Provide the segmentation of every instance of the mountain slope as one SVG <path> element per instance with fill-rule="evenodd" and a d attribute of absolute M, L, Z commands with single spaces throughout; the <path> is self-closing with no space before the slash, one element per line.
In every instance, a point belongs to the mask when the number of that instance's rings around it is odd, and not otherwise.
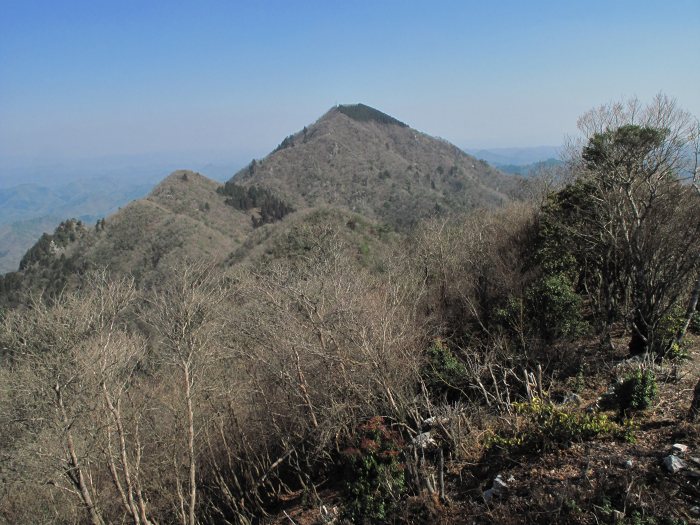
<path fill-rule="evenodd" d="M 23 253 L 30 248 L 42 233 L 53 231 L 65 217 L 76 217 L 85 222 L 92 222 L 117 211 L 119 207 L 145 195 L 153 187 L 153 183 L 105 177 L 101 179 L 86 179 L 51 187 L 32 184 L 26 184 L 0 189 L 0 273 L 16 270 Z"/>
<path fill-rule="evenodd" d="M 246 168 L 237 173 L 232 180 L 241 185 L 259 185 L 275 191 L 298 208 L 326 205 L 342 206 L 370 218 L 381 220 L 401 229 L 409 228 L 419 219 L 433 214 L 502 205 L 518 193 L 519 179 L 505 175 L 468 155 L 450 143 L 419 132 L 401 122 L 370 107 L 360 104 L 334 107 L 312 125 L 286 138 L 276 150 L 260 161 L 254 161 Z"/>
<path fill-rule="evenodd" d="M 133 202 L 91 228 L 76 220 L 64 221 L 53 235 L 44 235 L 25 255 L 20 265 L 21 272 L 7 274 L 3 279 L 7 285 L 0 284 L 0 292 L 5 287 L 5 294 L 13 295 L 21 290 L 40 289 L 58 291 L 84 271 L 93 268 L 105 268 L 111 272 L 132 275 L 145 284 L 158 282 L 170 267 L 187 260 L 203 259 L 215 264 L 222 261 L 239 246 L 252 229 L 249 215 L 224 204 L 225 197 L 217 193 L 218 183 L 194 172 L 178 171 L 167 177 L 145 198 Z"/>
<path fill-rule="evenodd" d="M 407 231 L 421 218 L 502 205 L 518 194 L 520 179 L 500 173 L 443 140 L 415 131 L 400 121 L 364 105 L 334 107 L 311 126 L 285 139 L 274 152 L 235 175 L 229 183 L 265 196 L 265 189 L 292 205 L 297 211 L 285 217 L 282 213 L 265 222 L 259 218 L 266 213 L 261 204 L 237 203 L 240 209 L 222 192 L 220 184 L 192 171 L 178 171 L 165 178 L 146 198 L 132 202 L 92 228 L 77 221 L 63 222 L 54 235 L 45 235 L 23 257 L 20 273 L 6 275 L 0 289 L 58 290 L 89 268 L 105 268 L 116 273 L 134 275 L 142 284 L 157 283 L 172 266 L 187 260 L 204 259 L 214 264 L 235 264 L 290 255 L 324 220 L 337 226 L 346 244 L 362 264 L 372 264 L 369 256 L 390 238 L 389 230 Z"/>

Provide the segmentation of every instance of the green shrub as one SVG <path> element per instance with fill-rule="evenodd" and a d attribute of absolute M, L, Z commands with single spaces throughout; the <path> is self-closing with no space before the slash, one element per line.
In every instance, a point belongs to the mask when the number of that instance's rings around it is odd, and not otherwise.
<path fill-rule="evenodd" d="M 403 442 L 399 434 L 388 427 L 382 417 L 376 416 L 359 426 L 352 442 L 343 452 L 347 473 L 346 482 L 347 502 L 344 512 L 346 518 L 355 524 L 372 523 L 385 523 L 398 502 L 405 489 L 404 467 L 399 460 L 403 446 Z"/>
<path fill-rule="evenodd" d="M 660 348 L 664 349 L 665 357 L 673 359 L 680 359 L 688 356 L 687 343 L 677 343 L 675 340 L 678 333 L 685 322 L 686 318 L 686 310 L 680 305 L 675 305 L 666 316 L 661 319 L 657 332 L 657 338 L 661 343 Z"/>
<path fill-rule="evenodd" d="M 537 398 L 527 402 L 514 404 L 517 413 L 525 417 L 525 424 L 523 429 L 515 435 L 507 436 L 495 435 L 490 440 L 490 446 L 523 452 L 552 450 L 564 446 L 568 446 L 572 443 L 589 440 L 599 435 L 618 435 L 619 428 L 604 414 L 592 414 L 570 411 L 554 405 L 550 402 Z"/>
<path fill-rule="evenodd" d="M 545 276 L 533 284 L 527 292 L 527 309 L 533 323 L 544 338 L 550 341 L 560 338 L 571 338 L 581 334 L 586 329 L 581 312 L 581 299 L 575 291 L 570 279 L 563 273 Z"/>
<path fill-rule="evenodd" d="M 461 386 L 465 377 L 465 369 L 464 365 L 454 354 L 447 345 L 448 344 L 437 338 L 427 350 L 426 361 L 422 369 L 421 374 L 426 386 L 431 393 L 438 395 L 456 395 L 461 393 Z"/>
<path fill-rule="evenodd" d="M 649 407 L 658 394 L 658 388 L 655 373 L 650 369 L 641 367 L 625 377 L 625 379 L 615 389 L 615 397 L 621 410 L 642 410 Z"/>

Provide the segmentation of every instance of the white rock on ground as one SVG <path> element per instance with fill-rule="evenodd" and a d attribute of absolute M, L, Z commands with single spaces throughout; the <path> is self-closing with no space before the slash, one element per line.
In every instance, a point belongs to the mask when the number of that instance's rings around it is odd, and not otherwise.
<path fill-rule="evenodd" d="M 672 452 L 675 454 L 683 454 L 687 452 L 688 448 L 688 446 L 684 444 L 678 444 L 678 443 L 672 445 Z"/>
<path fill-rule="evenodd" d="M 669 455 L 663 459 L 663 464 L 670 473 L 674 474 L 687 467 L 686 463 L 680 458 L 674 455 Z"/>

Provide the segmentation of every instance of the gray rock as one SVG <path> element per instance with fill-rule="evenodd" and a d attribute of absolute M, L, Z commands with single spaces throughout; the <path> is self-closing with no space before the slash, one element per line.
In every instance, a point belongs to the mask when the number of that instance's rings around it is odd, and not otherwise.
<path fill-rule="evenodd" d="M 628 469 L 632 469 L 634 465 L 634 461 L 631 459 L 629 459 L 624 462 L 624 468 L 630 470 Z"/>
<path fill-rule="evenodd" d="M 686 463 L 680 458 L 674 455 L 669 455 L 663 459 L 663 465 L 670 473 L 674 474 L 688 467 L 687 466 Z"/>
<path fill-rule="evenodd" d="M 506 483 L 502 478 L 499 473 L 494 480 L 491 488 L 486 490 L 483 494 L 483 497 L 486 503 L 490 503 L 494 498 L 498 498 L 504 496 L 507 491 L 508 487 Z"/>
<path fill-rule="evenodd" d="M 682 454 L 686 453 L 688 449 L 687 445 L 677 443 L 672 445 L 672 450 L 673 454 Z"/>
<path fill-rule="evenodd" d="M 581 404 L 582 398 L 581 400 L 581 396 L 575 393 L 570 393 L 572 394 L 567 394 L 564 398 L 562 403 L 565 404 L 572 404 L 577 405 Z"/>
<path fill-rule="evenodd" d="M 499 495 L 503 493 L 508 489 L 508 485 L 507 484 L 502 478 L 500 474 L 494 479 L 493 483 L 492 488 L 496 490 L 499 494 Z"/>
<path fill-rule="evenodd" d="M 432 435 L 430 431 L 428 431 L 417 435 L 412 441 L 414 445 L 423 449 L 436 445 L 436 442 Z"/>

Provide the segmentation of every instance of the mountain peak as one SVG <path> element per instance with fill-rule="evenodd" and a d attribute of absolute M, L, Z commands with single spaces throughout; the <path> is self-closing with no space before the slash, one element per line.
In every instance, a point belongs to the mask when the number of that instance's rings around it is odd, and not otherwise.
<path fill-rule="evenodd" d="M 378 110 L 364 104 L 336 105 L 309 127 L 289 136 L 269 155 L 238 172 L 232 179 L 236 185 L 257 186 L 267 189 L 298 210 L 324 205 L 341 206 L 351 211 L 405 230 L 424 217 L 480 207 L 500 206 L 517 193 L 517 181 L 476 160 L 446 141 L 429 136 Z"/>
<path fill-rule="evenodd" d="M 340 113 L 358 122 L 375 122 L 381 124 L 394 125 L 402 127 L 408 127 L 406 124 L 391 116 L 376 109 L 361 103 L 355 104 L 345 104 L 336 106 L 328 113 Z"/>

